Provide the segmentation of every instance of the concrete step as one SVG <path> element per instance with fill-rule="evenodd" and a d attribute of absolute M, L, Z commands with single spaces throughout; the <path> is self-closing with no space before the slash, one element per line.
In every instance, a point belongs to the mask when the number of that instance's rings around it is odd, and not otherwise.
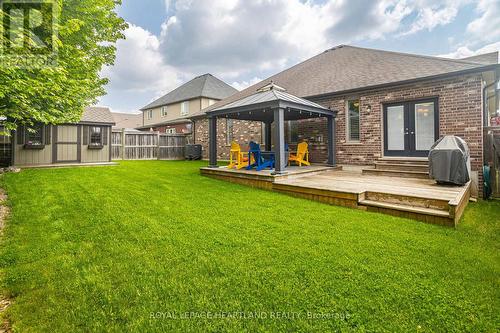
<path fill-rule="evenodd" d="M 428 179 L 429 175 L 427 171 L 409 171 L 411 170 L 405 171 L 396 170 L 380 169 L 363 169 L 362 173 L 365 174 L 394 177 L 409 178 Z"/>
<path fill-rule="evenodd" d="M 363 199 L 371 201 L 384 203 L 423 208 L 427 208 L 445 211 L 445 212 L 449 212 L 449 200 L 431 199 L 424 197 L 417 197 L 413 195 L 406 195 L 376 192 L 366 191 Z"/>
<path fill-rule="evenodd" d="M 375 168 L 378 169 L 388 170 L 405 171 L 417 171 L 428 172 L 428 165 L 426 164 L 394 163 L 380 162 L 376 161 L 378 162 L 375 162 Z"/>
<path fill-rule="evenodd" d="M 385 210 L 393 210 L 407 212 L 420 215 L 425 215 L 438 217 L 445 218 L 450 218 L 449 212 L 438 209 L 408 206 L 406 205 L 381 202 L 370 200 L 360 200 L 359 204 L 364 206 L 381 208 Z"/>

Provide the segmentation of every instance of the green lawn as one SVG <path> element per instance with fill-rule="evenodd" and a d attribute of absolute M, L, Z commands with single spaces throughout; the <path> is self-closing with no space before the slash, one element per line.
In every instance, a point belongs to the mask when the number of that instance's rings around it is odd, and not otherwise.
<path fill-rule="evenodd" d="M 15 331 L 48 332 L 105 331 L 123 332 L 170 331 L 254 332 L 261 331 L 398 331 L 403 332 L 458 331 L 497 331 L 500 326 L 500 202 L 484 202 L 470 204 L 458 228 L 452 229 L 384 215 L 331 206 L 201 177 L 198 170 L 202 162 L 125 162 L 117 167 L 29 170 L 3 176 L 0 184 L 7 190 L 12 213 L 7 225 L 0 254 L 2 290 L 14 300 L 6 315 Z"/>

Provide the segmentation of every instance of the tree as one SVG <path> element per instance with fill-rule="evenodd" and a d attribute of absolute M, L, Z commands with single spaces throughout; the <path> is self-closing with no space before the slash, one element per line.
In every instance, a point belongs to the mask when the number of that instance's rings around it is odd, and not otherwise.
<path fill-rule="evenodd" d="M 0 117 L 7 119 L 3 120 L 6 132 L 22 125 L 31 126 L 38 121 L 47 124 L 58 124 L 79 121 L 85 107 L 96 103 L 99 96 L 105 95 L 104 87 L 108 80 L 99 76 L 102 66 L 114 64 L 116 49 L 115 44 L 118 39 L 124 38 L 123 31 L 127 28 L 127 24 L 116 12 L 116 7 L 121 4 L 121 0 L 52 0 L 59 18 L 56 27 L 59 33 L 55 40 L 57 47 L 57 64 L 53 66 L 43 66 L 36 68 L 0 66 Z M 4 42 L 6 37 L 2 34 L 0 42 Z"/>

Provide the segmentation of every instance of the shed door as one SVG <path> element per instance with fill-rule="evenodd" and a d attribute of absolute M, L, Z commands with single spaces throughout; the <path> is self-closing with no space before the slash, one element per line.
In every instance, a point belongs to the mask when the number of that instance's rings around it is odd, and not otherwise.
<path fill-rule="evenodd" d="M 74 125 L 64 125 L 62 126 L 56 126 L 54 129 L 54 151 L 53 153 L 54 163 L 71 163 L 80 162 L 81 157 L 81 144 L 80 140 L 81 134 L 81 130 L 80 126 Z"/>

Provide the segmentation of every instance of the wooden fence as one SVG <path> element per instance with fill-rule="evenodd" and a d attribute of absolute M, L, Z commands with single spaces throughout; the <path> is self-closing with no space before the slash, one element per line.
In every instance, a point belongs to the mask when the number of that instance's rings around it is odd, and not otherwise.
<path fill-rule="evenodd" d="M 185 147 L 189 142 L 190 138 L 190 134 L 161 134 L 157 132 L 118 131 L 113 131 L 111 140 L 112 146 L 112 159 L 133 160 L 177 160 L 184 159 L 184 153 Z"/>
<path fill-rule="evenodd" d="M 484 127 L 484 163 L 490 165 L 490 180 L 492 187 L 492 197 L 496 198 L 500 198 L 500 127 Z"/>
<path fill-rule="evenodd" d="M 12 153 L 11 138 L 12 137 L 1 135 L 0 136 L 0 167 L 2 167 L 10 165 Z M 4 127 L 0 125 L 0 132 L 4 131 Z"/>

